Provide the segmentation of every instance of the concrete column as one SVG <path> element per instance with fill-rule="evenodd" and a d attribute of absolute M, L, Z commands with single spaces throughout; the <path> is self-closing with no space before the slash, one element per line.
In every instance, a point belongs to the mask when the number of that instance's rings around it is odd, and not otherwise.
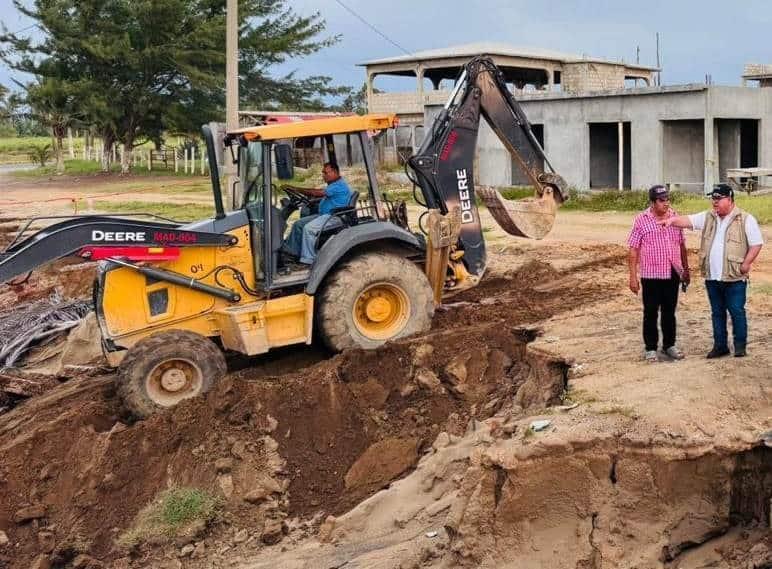
<path fill-rule="evenodd" d="M 551 92 L 552 90 L 553 92 L 554 84 L 554 71 L 550 69 L 546 69 L 547 77 L 547 91 Z"/>
<path fill-rule="evenodd" d="M 424 70 L 421 64 L 417 65 L 415 70 L 418 84 L 418 99 L 420 107 L 423 108 L 424 100 L 424 86 L 423 88 Z"/>
<path fill-rule="evenodd" d="M 373 92 L 373 86 L 374 74 L 368 73 L 366 80 L 366 90 L 367 104 L 368 112 L 371 112 L 371 103 Z"/>
<path fill-rule="evenodd" d="M 624 188 L 624 133 L 623 122 L 618 122 L 618 189 L 621 190 Z"/>
<path fill-rule="evenodd" d="M 714 125 L 714 118 L 706 113 L 704 121 L 704 190 L 705 194 L 709 193 L 716 181 L 715 172 L 718 163 L 715 137 L 716 135 Z"/>

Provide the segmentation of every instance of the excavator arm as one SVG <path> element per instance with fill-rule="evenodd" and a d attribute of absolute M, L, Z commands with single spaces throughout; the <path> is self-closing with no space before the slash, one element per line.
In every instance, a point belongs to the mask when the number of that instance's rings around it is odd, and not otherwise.
<path fill-rule="evenodd" d="M 458 249 L 463 251 L 462 261 L 467 271 L 475 276 L 481 276 L 486 266 L 485 244 L 476 201 L 474 182 L 474 169 L 477 139 L 481 117 L 490 125 L 535 189 L 535 197 L 514 202 L 505 199 L 494 188 L 481 188 L 479 194 L 496 221 L 508 234 L 539 239 L 551 230 L 557 208 L 567 197 L 565 181 L 555 172 L 537 139 L 525 114 L 507 87 L 503 74 L 489 57 L 480 56 L 465 65 L 446 104 L 434 122 L 417 153 L 407 161 L 414 183 L 420 188 L 426 207 L 446 214 L 456 209 L 460 210 L 461 220 Z M 542 162 L 549 171 L 541 169 Z"/>

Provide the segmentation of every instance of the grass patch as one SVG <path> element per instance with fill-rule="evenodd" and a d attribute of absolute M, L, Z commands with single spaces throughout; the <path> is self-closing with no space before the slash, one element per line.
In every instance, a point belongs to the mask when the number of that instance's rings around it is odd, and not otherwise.
<path fill-rule="evenodd" d="M 156 499 L 138 513 L 130 529 L 124 532 L 118 537 L 117 541 L 120 546 L 131 548 L 141 543 L 161 539 L 170 539 L 184 534 L 185 530 L 196 524 L 208 524 L 216 518 L 222 506 L 221 501 L 216 497 L 201 489 L 184 487 L 179 487 L 168 490 L 158 495 Z"/>
<path fill-rule="evenodd" d="M 66 159 L 64 175 L 76 176 L 102 174 L 101 163 L 92 160 L 72 159 Z M 180 165 L 180 172 L 175 172 L 170 162 L 170 168 L 162 167 L 163 162 L 157 162 L 152 170 L 148 170 L 146 165 L 142 166 L 138 164 L 131 169 L 131 176 L 149 176 L 198 177 L 200 174 L 185 174 Z M 32 178 L 49 177 L 58 175 L 56 171 L 55 159 L 52 159 L 47 166 L 10 172 L 14 177 L 23 178 Z M 110 173 L 117 174 L 121 172 L 120 164 L 114 162 L 110 168 Z M 203 178 L 209 179 L 208 172 Z"/>
<path fill-rule="evenodd" d="M 214 216 L 214 209 L 213 205 L 203 204 L 181 204 L 133 201 L 122 202 L 98 201 L 94 206 L 97 211 L 108 213 L 149 213 L 179 221 L 187 222 L 210 218 Z"/>
<path fill-rule="evenodd" d="M 753 293 L 765 295 L 772 295 L 772 284 L 764 284 L 758 285 L 751 283 L 751 290 Z"/>
<path fill-rule="evenodd" d="M 638 415 L 633 408 L 627 406 L 613 405 L 615 406 L 603 407 L 596 412 L 599 414 L 612 414 L 621 415 L 629 418 L 636 419 Z"/>
<path fill-rule="evenodd" d="M 591 394 L 586 390 L 569 388 L 566 393 L 565 397 L 563 399 L 563 404 L 570 405 L 574 403 L 585 404 L 593 403 L 598 401 L 597 397 Z"/>
<path fill-rule="evenodd" d="M 580 193 L 571 188 L 569 201 L 562 205 L 561 210 L 592 211 L 598 212 L 605 211 L 642 211 L 649 206 L 647 191 L 624 191 L 612 190 L 590 193 Z M 754 215 L 760 223 L 765 224 L 772 223 L 772 194 L 757 195 L 737 194 L 736 199 L 738 206 Z M 671 203 L 674 209 L 680 214 L 689 214 L 707 210 L 711 208 L 711 201 L 702 196 L 689 193 L 674 191 L 671 195 Z"/>
<path fill-rule="evenodd" d="M 505 199 L 514 200 L 518 200 L 534 196 L 534 189 L 531 187 L 506 187 L 504 188 L 499 188 L 499 192 Z"/>

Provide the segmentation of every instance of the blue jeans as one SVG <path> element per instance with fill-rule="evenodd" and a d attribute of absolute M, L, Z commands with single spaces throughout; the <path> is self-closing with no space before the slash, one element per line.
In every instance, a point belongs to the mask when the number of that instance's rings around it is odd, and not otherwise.
<path fill-rule="evenodd" d="M 747 282 L 743 281 L 728 282 L 712 280 L 705 280 L 708 295 L 711 306 L 714 347 L 724 349 L 728 349 L 727 318 L 727 310 L 731 316 L 735 349 L 740 348 L 745 348 L 747 340 L 747 322 L 745 309 Z"/>
<path fill-rule="evenodd" d="M 318 217 L 317 213 L 310 215 L 301 217 L 294 222 L 291 228 L 290 234 L 287 239 L 283 247 L 285 251 L 297 257 L 301 256 L 302 243 L 303 239 L 303 230 L 306 225 Z"/>
<path fill-rule="evenodd" d="M 321 230 L 330 218 L 330 214 L 322 214 L 320 215 L 311 215 L 302 217 L 295 221 L 291 229 L 290 234 L 284 245 L 284 250 L 289 253 L 299 258 L 300 263 L 312 265 L 316 257 L 316 241 Z"/>

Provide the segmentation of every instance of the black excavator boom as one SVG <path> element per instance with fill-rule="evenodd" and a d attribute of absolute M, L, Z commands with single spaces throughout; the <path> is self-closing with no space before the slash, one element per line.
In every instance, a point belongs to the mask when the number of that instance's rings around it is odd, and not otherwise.
<path fill-rule="evenodd" d="M 551 228 L 556 208 L 567 196 L 565 182 L 554 170 L 535 136 L 524 112 L 507 87 L 503 74 L 489 57 L 479 56 L 465 65 L 445 106 L 435 120 L 418 151 L 406 162 L 414 174 L 413 181 L 420 189 L 427 208 L 440 210 L 443 215 L 458 207 L 462 216 L 458 248 L 464 251 L 462 262 L 472 275 L 481 276 L 486 267 L 486 252 L 476 199 L 474 166 L 477 141 L 481 117 L 488 123 L 534 186 L 535 194 L 533 199 L 515 202 L 505 201 L 495 189 L 483 188 L 479 194 L 500 226 L 510 234 L 535 238 L 542 238 Z M 542 162 L 550 171 L 542 171 Z"/>
<path fill-rule="evenodd" d="M 159 249 L 195 246 L 227 246 L 236 244 L 236 239 L 233 235 L 186 230 L 178 224 L 93 215 L 73 217 L 53 224 L 25 238 L 18 236 L 0 255 L 0 283 L 6 283 L 52 261 L 71 256 L 76 256 L 86 260 L 108 259 L 112 256 L 133 258 L 133 252 L 142 256 L 143 252 L 163 254 Z M 36 218 L 30 221 L 45 221 L 53 218 Z"/>

